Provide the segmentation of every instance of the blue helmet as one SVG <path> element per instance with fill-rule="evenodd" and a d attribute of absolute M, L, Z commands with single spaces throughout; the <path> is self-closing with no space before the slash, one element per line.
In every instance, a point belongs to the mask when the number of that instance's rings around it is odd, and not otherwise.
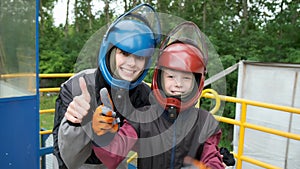
<path fill-rule="evenodd" d="M 152 60 L 151 58 L 154 53 L 156 47 L 160 40 L 160 25 L 159 20 L 157 15 L 152 7 L 146 4 L 141 4 L 128 12 L 119 17 L 108 29 L 104 37 L 101 45 L 99 54 L 98 58 L 99 62 L 98 63 L 103 76 L 108 84 L 115 88 L 131 89 L 135 87 L 142 82 L 144 78 L 147 74 L 149 67 L 151 66 Z M 142 73 L 135 81 L 131 82 L 113 77 L 112 71 L 111 71 L 109 66 L 110 52 L 113 47 L 116 47 L 128 53 L 136 55 L 138 57 L 147 57 L 144 70 Z M 156 21 L 152 21 L 154 17 Z"/>

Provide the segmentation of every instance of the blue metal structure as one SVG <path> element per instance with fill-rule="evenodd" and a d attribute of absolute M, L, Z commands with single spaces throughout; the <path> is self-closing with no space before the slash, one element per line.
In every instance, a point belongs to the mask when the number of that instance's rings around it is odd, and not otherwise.
<path fill-rule="evenodd" d="M 46 141 L 50 135 L 51 134 L 45 134 L 41 135 L 41 144 L 40 142 L 41 146 L 40 151 L 41 163 L 41 167 L 39 168 L 44 169 L 46 169 L 46 155 L 48 154 L 52 154 L 53 152 L 53 148 L 54 150 L 53 146 L 48 146 L 47 148 L 46 143 Z M 45 131 L 45 129 L 41 129 L 41 131 Z"/>
<path fill-rule="evenodd" d="M 0 113 L 1 117 L 0 140 L 0 168 L 5 169 L 13 168 L 18 169 L 23 168 L 40 169 L 39 134 L 39 81 L 38 76 L 39 72 L 38 47 L 38 8 L 39 0 L 20 0 L 16 1 L 6 0 L 1 0 L 0 5 L 0 72 Z"/>

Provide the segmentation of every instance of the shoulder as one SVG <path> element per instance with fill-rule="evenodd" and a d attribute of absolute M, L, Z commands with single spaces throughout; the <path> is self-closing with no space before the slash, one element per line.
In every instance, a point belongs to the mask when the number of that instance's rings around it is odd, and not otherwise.
<path fill-rule="evenodd" d="M 193 107 L 189 109 L 188 108 L 189 113 L 193 112 L 191 113 L 195 116 L 198 116 L 193 118 L 196 118 L 198 120 L 198 124 L 204 124 L 204 123 L 207 119 L 207 117 L 208 119 L 210 115 L 211 117 L 211 113 L 210 113 L 206 110 L 199 108 Z"/>
<path fill-rule="evenodd" d="M 88 78 L 89 79 L 96 76 L 95 75 L 96 68 L 93 69 L 89 69 L 83 70 L 77 73 L 72 76 L 66 81 L 62 84 L 62 86 L 73 82 L 74 81 L 78 81 L 79 78 L 84 76 Z"/>
<path fill-rule="evenodd" d="M 209 112 L 205 110 L 199 109 L 199 114 L 198 123 L 201 133 L 200 142 L 204 142 L 204 140 L 205 140 L 216 133 L 220 130 L 219 121 L 217 121 L 213 115 Z"/>
<path fill-rule="evenodd" d="M 151 85 L 147 83 L 143 81 L 143 82 L 136 87 L 137 90 L 142 92 L 149 93 L 150 93 L 151 89 L 150 86 Z"/>
<path fill-rule="evenodd" d="M 135 108 L 140 107 L 151 104 L 150 103 L 149 101 L 149 97 L 151 90 L 151 89 L 148 84 L 147 84 L 143 82 L 130 91 L 131 102 L 132 102 Z"/>
<path fill-rule="evenodd" d="M 80 77 L 84 77 L 85 81 L 86 81 L 87 85 L 93 85 L 95 82 L 95 73 L 96 69 L 87 69 L 85 70 L 84 70 L 75 74 L 66 81 L 65 82 L 61 84 L 61 92 L 59 93 L 69 93 L 73 95 L 78 95 L 80 91 L 76 89 L 79 89 L 79 79 Z"/>
<path fill-rule="evenodd" d="M 199 117 L 201 118 L 198 118 L 204 122 L 202 123 L 210 124 L 216 126 L 215 124 L 219 124 L 219 123 L 212 114 L 208 111 L 203 109 L 196 108 L 194 108 L 198 110 Z"/>

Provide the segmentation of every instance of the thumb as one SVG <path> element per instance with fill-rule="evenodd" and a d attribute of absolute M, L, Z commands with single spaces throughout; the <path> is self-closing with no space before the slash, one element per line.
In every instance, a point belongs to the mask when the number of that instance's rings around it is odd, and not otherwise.
<path fill-rule="evenodd" d="M 79 80 L 79 84 L 82 94 L 82 95 L 87 102 L 90 102 L 90 95 L 88 91 L 85 79 L 82 77 L 80 77 Z"/>
<path fill-rule="evenodd" d="M 105 106 L 111 109 L 112 111 L 113 109 L 113 103 L 109 94 L 107 88 L 102 88 L 100 91 L 100 97 L 101 101 L 103 104 Z"/>

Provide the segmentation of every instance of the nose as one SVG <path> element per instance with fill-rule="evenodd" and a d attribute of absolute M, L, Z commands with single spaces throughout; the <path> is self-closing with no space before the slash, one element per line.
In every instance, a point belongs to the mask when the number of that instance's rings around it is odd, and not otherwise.
<path fill-rule="evenodd" d="M 178 88 L 182 88 L 183 85 L 181 79 L 180 78 L 176 78 L 175 81 L 175 86 Z"/>
<path fill-rule="evenodd" d="M 127 58 L 127 59 L 126 63 L 131 66 L 134 66 L 136 63 L 136 59 L 133 55 L 129 55 Z"/>

